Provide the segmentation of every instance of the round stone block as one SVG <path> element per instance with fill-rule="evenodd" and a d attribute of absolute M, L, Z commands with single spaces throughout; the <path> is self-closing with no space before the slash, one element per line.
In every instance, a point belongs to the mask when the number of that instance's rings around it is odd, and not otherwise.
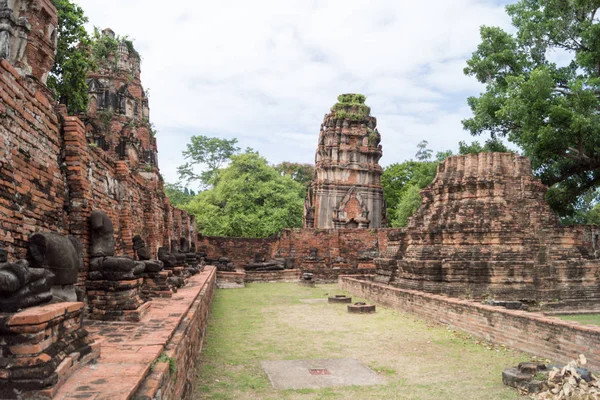
<path fill-rule="evenodd" d="M 350 313 L 355 313 L 364 314 L 375 313 L 376 311 L 376 306 L 374 305 L 368 305 L 365 303 L 356 303 L 347 306 L 349 314 Z"/>
<path fill-rule="evenodd" d="M 329 303 L 350 303 L 352 302 L 352 298 L 344 295 L 336 295 L 333 297 L 329 297 L 328 300 Z"/>

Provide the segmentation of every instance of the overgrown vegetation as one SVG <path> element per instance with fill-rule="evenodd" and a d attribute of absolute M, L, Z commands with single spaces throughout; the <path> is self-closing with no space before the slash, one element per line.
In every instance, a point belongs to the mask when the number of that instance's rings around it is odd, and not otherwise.
<path fill-rule="evenodd" d="M 163 352 L 157 359 L 153 361 L 150 367 L 152 371 L 154 369 L 157 363 L 168 363 L 169 365 L 169 376 L 173 377 L 176 376 L 177 370 L 176 359 L 172 357 L 168 356 L 168 354 Z"/>
<path fill-rule="evenodd" d="M 370 114 L 370 107 L 365 105 L 366 97 L 361 94 L 344 94 L 339 96 L 338 97 L 338 102 L 332 107 L 332 111 L 335 113 L 335 117 L 339 119 L 362 120 L 366 119 Z"/>
<path fill-rule="evenodd" d="M 94 31 L 92 45 L 92 53 L 96 66 L 110 66 L 115 67 L 119 59 L 118 47 L 123 44 L 127 49 L 129 53 L 129 57 L 140 59 L 140 55 L 135 48 L 132 40 L 127 36 L 121 36 L 117 35 L 113 37 L 104 34 L 96 27 L 94 27 Z M 131 80 L 134 80 L 133 76 L 131 76 Z"/>
<path fill-rule="evenodd" d="M 94 62 L 90 55 L 91 40 L 83 25 L 89 21 L 82 8 L 68 0 L 52 0 L 53 5 L 57 8 L 58 22 L 57 49 L 55 63 L 48 78 L 47 85 L 55 94 L 60 103 L 65 104 L 70 114 L 87 111 L 88 103 L 88 87 L 86 79 L 88 71 L 94 68 Z"/>
<path fill-rule="evenodd" d="M 132 40 L 126 36 L 113 38 L 102 34 L 96 27 L 92 36 L 88 34 L 84 25 L 89 21 L 82 8 L 70 0 L 51 0 L 57 10 L 58 20 L 57 51 L 54 65 L 48 78 L 47 85 L 55 94 L 59 102 L 66 105 L 70 115 L 88 111 L 88 90 L 87 77 L 89 72 L 95 70 L 102 65 L 106 65 L 111 59 L 115 66 L 118 60 L 118 47 L 120 43 L 127 47 L 130 57 L 140 57 L 133 44 Z"/>

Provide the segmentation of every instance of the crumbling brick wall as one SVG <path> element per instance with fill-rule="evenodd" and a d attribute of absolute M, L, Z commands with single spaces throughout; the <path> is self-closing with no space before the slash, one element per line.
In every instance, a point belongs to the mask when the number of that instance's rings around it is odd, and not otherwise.
<path fill-rule="evenodd" d="M 107 213 L 115 227 L 117 253 L 133 256 L 132 241 L 133 236 L 141 234 L 152 253 L 155 257 L 160 246 L 170 246 L 170 241 L 184 237 L 191 241 L 195 239 L 195 224 L 187 213 L 172 207 L 164 194 L 163 186 L 158 174 L 141 177 L 139 171 L 131 171 L 126 161 L 113 159 L 101 149 L 88 143 L 86 139 L 84 126 L 80 119 L 63 115 L 65 138 L 65 161 L 67 173 L 66 179 L 70 195 L 68 205 L 69 232 L 81 240 L 86 251 L 89 246 L 88 218 L 92 210 L 99 209 Z M 86 279 L 84 270 L 81 279 Z"/>
<path fill-rule="evenodd" d="M 234 263 L 237 269 L 243 269 L 243 266 L 254 261 L 256 256 L 264 257 L 268 259 L 272 257 L 273 253 L 273 247 L 276 243 L 278 239 L 275 237 L 260 239 L 262 238 L 243 238 L 221 237 L 199 236 L 198 241 L 199 250 L 206 252 L 211 259 L 217 259 L 221 257 L 227 257 Z"/>
<path fill-rule="evenodd" d="M 82 242 L 85 256 L 89 247 L 89 216 L 95 208 L 106 212 L 114 224 L 117 254 L 133 256 L 132 237 L 141 234 L 155 257 L 159 246 L 170 246 L 172 240 L 178 242 L 183 236 L 193 243 L 196 239 L 195 222 L 188 214 L 171 206 L 164 193 L 163 182 L 156 165 L 156 140 L 150 131 L 148 103 L 139 81 L 139 59 L 130 66 L 137 72 L 126 94 L 125 115 L 116 115 L 112 125 L 121 127 L 111 135 L 126 134 L 127 149 L 133 157 L 120 157 L 113 150 L 105 151 L 88 133 L 80 117 L 68 116 L 64 106 L 57 106 L 54 98 L 44 83 L 53 62 L 57 22 L 56 11 L 49 0 L 35 0 L 20 8 L 11 3 L 3 5 L 2 11 L 9 14 L 8 23 L 22 25 L 11 27 L 1 26 L 0 98 L 0 247 L 7 249 L 11 259 L 25 258 L 28 238 L 33 233 L 50 231 L 75 236 Z M 131 117 L 132 109 L 130 105 L 132 99 L 139 99 L 136 109 L 140 125 L 122 130 L 125 120 Z M 87 256 L 86 265 L 80 276 L 80 283 L 86 280 L 87 272 Z M 26 36 L 14 34 L 20 29 Z M 141 151 L 133 155 L 133 147 Z M 130 138 L 132 129 L 137 137 Z M 114 80 L 122 79 L 121 72 Z"/>
<path fill-rule="evenodd" d="M 65 233 L 67 226 L 67 218 L 64 208 L 67 195 L 65 178 L 60 160 L 62 141 L 59 123 L 46 88 L 34 78 L 23 76 L 5 60 L 0 60 L 0 150 L 0 247 L 5 247 L 14 258 L 21 258 L 25 256 L 28 238 L 31 233 L 38 231 L 51 231 Z"/>
<path fill-rule="evenodd" d="M 262 239 L 216 237 L 200 236 L 198 240 L 199 246 L 207 252 L 210 258 L 229 257 L 238 270 L 242 270 L 245 265 L 252 262 L 256 257 L 268 259 L 282 258 L 287 260 L 287 265 L 305 271 L 313 271 L 326 280 L 335 280 L 339 274 L 350 273 L 362 273 L 375 268 L 374 260 L 387 245 L 388 237 L 387 231 L 394 229 L 349 229 L 329 230 L 307 229 L 286 229 L 274 237 Z"/>

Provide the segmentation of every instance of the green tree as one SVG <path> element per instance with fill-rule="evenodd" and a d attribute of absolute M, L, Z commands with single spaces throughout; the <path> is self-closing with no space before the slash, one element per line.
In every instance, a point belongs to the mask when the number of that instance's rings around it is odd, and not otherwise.
<path fill-rule="evenodd" d="M 600 190 L 593 191 L 590 191 L 579 197 L 573 206 L 574 212 L 567 216 L 563 216 L 560 221 L 564 224 L 593 224 L 600 225 Z"/>
<path fill-rule="evenodd" d="M 600 204 L 597 203 L 590 211 L 587 216 L 585 223 L 590 224 L 600 225 Z"/>
<path fill-rule="evenodd" d="M 478 97 L 469 97 L 468 102 L 473 112 L 473 117 L 463 121 L 463 125 L 474 135 L 491 134 L 491 138 L 504 137 L 521 148 L 526 156 L 531 158 L 534 171 L 550 189 L 548 199 L 553 208 L 562 215 L 571 215 L 576 212 L 577 198 L 597 188 L 600 183 L 600 71 L 600 25 L 597 14 L 600 4 L 600 0 L 521 0 L 505 7 L 517 32 L 513 35 L 495 27 L 481 27 L 482 42 L 467 63 L 465 73 L 486 84 L 486 90 Z M 557 52 L 569 58 L 569 63 L 556 64 L 548 56 Z"/>
<path fill-rule="evenodd" d="M 193 199 L 185 208 L 196 217 L 199 231 L 206 235 L 217 236 L 258 237 L 268 237 L 285 228 L 301 227 L 304 201 L 304 186 L 287 176 L 283 176 L 262 157 L 257 152 L 247 152 L 231 157 L 231 163 L 213 176 L 213 188 L 202 192 Z"/>
<path fill-rule="evenodd" d="M 275 169 L 283 176 L 288 176 L 294 180 L 306 186 L 310 184 L 313 178 L 314 172 L 314 167 L 312 164 L 308 164 L 289 162 L 282 162 L 282 163 L 275 165 Z"/>
<path fill-rule="evenodd" d="M 463 155 L 468 154 L 477 154 L 483 152 L 514 152 L 507 148 L 500 140 L 494 139 L 488 139 L 483 146 L 477 141 L 474 141 L 469 144 L 463 141 L 459 141 L 459 154 Z"/>
<path fill-rule="evenodd" d="M 422 199 L 421 200 L 420 192 L 421 188 L 415 184 L 409 184 L 405 189 L 402 197 L 401 197 L 394 214 L 395 214 L 392 220 L 392 227 L 404 227 L 408 225 L 408 220 L 420 207 Z"/>
<path fill-rule="evenodd" d="M 164 188 L 166 196 L 168 197 L 172 205 L 177 207 L 182 208 L 188 204 L 196 195 L 194 191 L 182 186 L 180 183 L 165 183 Z"/>
<path fill-rule="evenodd" d="M 47 82 L 49 88 L 54 91 L 60 103 L 65 104 L 70 114 L 87 111 L 88 99 L 87 73 L 93 68 L 94 63 L 90 53 L 90 39 L 84 27 L 88 20 L 82 8 L 68 0 L 51 0 L 57 9 L 58 19 L 57 51 L 54 65 Z"/>
<path fill-rule="evenodd" d="M 406 161 L 402 163 L 395 163 L 385 167 L 381 179 L 386 203 L 388 210 L 395 210 L 403 197 L 408 187 L 412 185 L 416 186 L 420 189 L 427 187 L 434 179 L 437 169 L 438 162 Z"/>
<path fill-rule="evenodd" d="M 187 150 L 183 152 L 184 159 L 189 161 L 177 168 L 180 180 L 190 183 L 197 182 L 204 186 L 211 185 L 216 172 L 225 165 L 225 163 L 234 155 L 240 152 L 240 148 L 235 145 L 238 143 L 237 139 L 223 139 L 214 137 L 200 136 L 192 136 L 191 143 L 187 144 Z M 195 169 L 200 166 L 204 168 L 203 172 L 197 173 Z"/>
<path fill-rule="evenodd" d="M 418 161 L 428 161 L 432 158 L 433 150 L 427 148 L 428 144 L 427 140 L 422 140 L 417 146 L 418 150 L 415 156 L 416 157 Z"/>
<path fill-rule="evenodd" d="M 432 183 L 437 171 L 437 167 L 440 161 L 414 161 L 410 160 L 399 164 L 397 163 L 387 166 L 382 175 L 382 182 L 389 218 L 390 227 L 399 227 L 406 226 L 409 217 L 420 207 L 421 201 L 419 191 L 425 188 Z M 449 152 L 437 153 L 437 158 L 443 160 L 451 153 Z"/>

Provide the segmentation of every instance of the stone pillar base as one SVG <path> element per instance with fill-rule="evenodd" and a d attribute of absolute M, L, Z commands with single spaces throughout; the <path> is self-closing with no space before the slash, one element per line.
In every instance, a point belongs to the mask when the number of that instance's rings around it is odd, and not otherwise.
<path fill-rule="evenodd" d="M 171 298 L 174 292 L 174 291 L 169 279 L 173 275 L 172 271 L 166 270 L 154 273 L 143 273 L 143 284 L 141 288 L 141 296 L 145 301 L 149 301 L 152 298 Z"/>
<path fill-rule="evenodd" d="M 84 365 L 100 356 L 100 344 L 95 341 L 82 326 L 83 303 L 73 302 L 51 304 L 30 308 L 16 314 L 0 314 L 0 354 L 0 399 L 51 399 L 68 377 Z"/>
<path fill-rule="evenodd" d="M 103 280 L 93 281 L 88 281 L 86 285 L 88 293 L 89 307 L 89 319 L 93 320 L 110 321 L 132 321 L 137 322 L 144 316 L 151 304 L 143 301 L 140 295 L 140 288 L 143 282 L 143 278 L 127 281 L 107 281 Z"/>

